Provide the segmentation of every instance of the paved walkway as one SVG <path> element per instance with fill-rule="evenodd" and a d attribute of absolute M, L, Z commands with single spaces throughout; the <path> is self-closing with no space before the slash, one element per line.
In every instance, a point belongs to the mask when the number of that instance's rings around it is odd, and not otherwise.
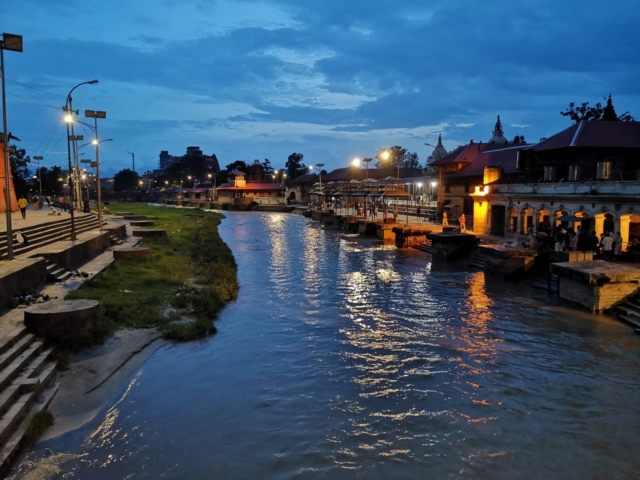
<path fill-rule="evenodd" d="M 70 213 L 57 209 L 62 215 L 56 216 L 50 215 L 51 211 L 50 207 L 45 206 L 40 210 L 34 210 L 32 205 L 28 206 L 26 215 L 26 219 L 22 219 L 20 211 L 12 212 L 11 218 L 12 230 L 17 230 L 58 220 L 62 220 L 70 217 Z M 0 235 L 4 233 L 6 235 L 7 228 L 5 212 L 0 212 Z M 75 212 L 74 216 L 77 217 L 90 214 L 79 212 Z"/>
<path fill-rule="evenodd" d="M 108 250 L 88 261 L 77 269 L 91 274 L 87 278 L 77 277 L 72 277 L 65 281 L 54 284 L 48 283 L 43 285 L 37 292 L 49 295 L 52 299 L 57 298 L 63 299 L 67 292 L 76 289 L 86 280 L 91 278 L 105 268 L 114 261 L 112 250 Z M 4 306 L 0 310 L 0 339 L 16 328 L 23 326 L 24 312 L 24 308 L 17 308 L 13 309 Z M 29 222 L 31 226 L 48 222 L 57 217 L 48 216 L 45 210 L 34 212 L 32 209 L 27 215 L 27 219 L 23 221 L 18 219 L 19 224 L 24 224 Z M 121 247 L 132 246 L 139 241 L 139 238 L 133 237 L 127 237 L 124 243 Z M 5 268 L 6 262 L 0 262 L 0 268 Z M 124 220 L 121 219 L 115 218 L 109 220 L 116 222 Z M 6 232 L 6 224 L 0 220 L 4 225 L 1 231 Z"/>

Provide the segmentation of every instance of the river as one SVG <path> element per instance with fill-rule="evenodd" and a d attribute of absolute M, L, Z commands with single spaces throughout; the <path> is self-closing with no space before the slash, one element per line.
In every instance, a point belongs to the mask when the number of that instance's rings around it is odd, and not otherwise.
<path fill-rule="evenodd" d="M 237 258 L 241 287 L 238 298 L 219 315 L 217 334 L 205 341 L 168 346 L 156 352 L 114 397 L 109 408 L 91 424 L 56 439 L 41 442 L 17 470 L 17 479 L 35 462 L 49 478 L 116 479 L 279 478 L 435 478 L 638 478 L 640 474 L 640 387 L 640 337 L 614 320 L 577 311 L 539 290 L 489 277 L 460 263 L 432 262 L 430 254 L 381 245 L 377 241 L 324 229 L 301 216 L 267 213 L 227 213 L 219 231 Z"/>

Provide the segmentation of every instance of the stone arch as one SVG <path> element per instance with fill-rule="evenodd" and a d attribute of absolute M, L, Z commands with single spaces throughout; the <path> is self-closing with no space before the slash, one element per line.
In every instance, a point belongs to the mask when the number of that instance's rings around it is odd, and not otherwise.
<path fill-rule="evenodd" d="M 633 213 L 628 213 L 620 216 L 619 229 L 615 232 L 620 231 L 623 241 L 622 248 L 624 252 L 627 249 L 628 243 L 632 241 L 635 237 L 640 239 L 640 215 Z"/>
<path fill-rule="evenodd" d="M 507 208 L 507 231 L 513 233 L 518 233 L 518 227 L 519 223 L 518 218 L 518 210 L 515 206 L 511 206 Z"/>
<path fill-rule="evenodd" d="M 616 221 L 615 217 L 612 213 L 606 212 L 601 212 L 594 215 L 595 223 L 594 230 L 598 235 L 605 232 L 613 231 L 617 231 L 615 228 Z"/>
<path fill-rule="evenodd" d="M 526 206 L 520 210 L 520 220 L 519 224 L 521 228 L 520 229 L 521 233 L 526 234 L 531 226 L 535 232 L 536 225 L 534 223 L 534 210 L 530 207 Z"/>
<path fill-rule="evenodd" d="M 542 222 L 543 227 L 547 229 L 551 228 L 550 217 L 550 211 L 543 205 L 536 210 L 535 214 L 536 220 L 535 224 L 536 231 Z"/>

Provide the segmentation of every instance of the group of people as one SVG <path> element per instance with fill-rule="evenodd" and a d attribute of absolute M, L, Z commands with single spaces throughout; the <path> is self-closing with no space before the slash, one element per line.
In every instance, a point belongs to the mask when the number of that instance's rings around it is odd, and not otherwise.
<path fill-rule="evenodd" d="M 620 232 L 609 232 L 601 233 L 599 237 L 596 232 L 588 229 L 582 229 L 578 226 L 576 232 L 571 228 L 560 226 L 556 227 L 552 232 L 541 223 L 534 233 L 532 226 L 529 229 L 529 248 L 537 249 L 540 252 L 546 252 L 553 248 L 556 252 L 567 251 L 592 251 L 596 256 L 600 256 L 606 259 L 616 259 L 620 257 L 622 253 L 623 238 Z"/>
<path fill-rule="evenodd" d="M 51 198 L 47 196 L 39 195 L 34 195 L 30 198 L 32 203 L 34 211 L 41 210 L 45 202 L 51 209 L 51 213 L 48 215 L 61 215 L 51 205 Z M 27 208 L 30 203 L 24 195 L 20 195 L 18 201 L 18 205 L 22 218 L 22 219 L 26 219 Z"/>

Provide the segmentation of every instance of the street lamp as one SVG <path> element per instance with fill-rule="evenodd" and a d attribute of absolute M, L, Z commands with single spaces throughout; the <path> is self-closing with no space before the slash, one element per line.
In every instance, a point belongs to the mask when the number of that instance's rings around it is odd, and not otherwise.
<path fill-rule="evenodd" d="M 442 165 L 438 165 L 439 179 L 439 184 L 441 188 L 442 186 Z M 425 142 L 425 145 L 434 148 L 434 149 L 438 154 L 438 162 L 441 158 L 441 154 L 437 147 Z M 435 187 L 435 182 L 432 182 L 432 187 Z M 444 197 L 441 202 L 444 203 Z"/>
<path fill-rule="evenodd" d="M 111 141 L 114 139 L 107 139 L 100 141 L 98 139 L 98 119 L 106 119 L 106 111 L 101 111 L 85 110 L 85 118 L 94 118 L 94 126 L 95 138 L 91 143 L 96 147 L 96 171 L 97 191 L 98 213 L 98 217 L 100 229 L 102 231 L 102 204 L 101 191 L 100 170 L 99 147 L 100 144 L 107 141 Z"/>
<path fill-rule="evenodd" d="M 79 139 L 82 139 L 81 136 L 75 136 L 74 132 L 73 119 L 72 94 L 75 89 L 86 84 L 97 84 L 99 80 L 95 79 L 94 80 L 83 82 L 73 87 L 70 91 L 66 98 L 66 102 L 63 110 L 65 113 L 65 120 L 67 124 L 67 131 L 68 161 L 70 173 L 74 171 L 72 167 L 71 158 L 71 148 L 70 141 L 72 140 L 75 142 Z M 71 240 L 75 242 L 76 238 L 74 212 L 73 204 L 72 203 L 70 212 L 71 216 Z M 77 170 L 77 159 L 76 154 L 77 150 L 74 142 L 74 151 L 75 167 Z M 74 188 L 74 178 L 72 174 L 71 179 L 71 188 Z M 71 124 L 71 133 L 69 130 L 69 124 Z M 74 189 L 74 196 L 75 194 L 75 187 Z"/>
<path fill-rule="evenodd" d="M 3 145 L 3 157 L 5 168 L 5 193 L 7 236 L 7 260 L 13 260 L 13 239 L 11 217 L 11 195 L 10 191 L 11 185 L 11 171 L 9 155 L 9 146 L 8 144 L 10 136 L 8 132 L 6 108 L 5 80 L 6 74 L 4 63 L 4 50 L 22 52 L 22 36 L 13 34 L 3 33 L 0 43 L 0 64 L 1 76 L 2 104 L 3 126 L 3 135 L 2 139 Z"/>
<path fill-rule="evenodd" d="M 42 191 L 41 172 L 41 167 L 40 162 L 45 158 L 42 156 L 33 156 L 32 159 L 38 162 L 38 174 L 37 178 L 39 179 L 40 195 L 42 196 Z"/>

